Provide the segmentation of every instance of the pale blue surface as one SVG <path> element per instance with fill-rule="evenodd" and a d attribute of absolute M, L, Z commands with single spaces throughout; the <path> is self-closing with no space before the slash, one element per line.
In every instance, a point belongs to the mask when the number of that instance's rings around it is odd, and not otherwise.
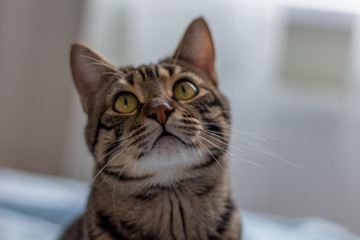
<path fill-rule="evenodd" d="M 87 185 L 82 182 L 66 179 L 41 175 L 37 175 L 5 169 L 0 169 L 0 240 L 52 240 L 57 239 L 63 228 L 84 210 L 88 189 Z M 341 226 L 321 219 L 312 218 L 304 219 L 289 219 L 278 216 L 256 213 L 245 211 L 241 211 L 242 218 L 244 226 L 244 240 L 360 240 L 360 238 L 353 235 Z"/>

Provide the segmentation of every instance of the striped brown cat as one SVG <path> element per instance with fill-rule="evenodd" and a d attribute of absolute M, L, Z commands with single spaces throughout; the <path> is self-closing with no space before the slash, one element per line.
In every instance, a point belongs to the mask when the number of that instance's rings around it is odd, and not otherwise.
<path fill-rule="evenodd" d="M 95 159 L 94 175 L 86 212 L 66 230 L 61 238 L 65 240 L 81 239 L 88 240 L 136 240 L 196 240 L 214 239 L 225 240 L 239 240 L 241 229 L 240 220 L 229 189 L 229 178 L 227 170 L 228 160 L 227 154 L 231 122 L 228 99 L 217 89 L 218 80 L 214 65 L 215 51 L 209 29 L 204 19 L 198 18 L 190 24 L 173 56 L 163 60 L 156 64 L 144 65 L 136 68 L 130 67 L 117 68 L 87 47 L 81 44 L 73 44 L 71 51 L 71 65 L 74 81 L 80 96 L 83 108 L 89 117 L 86 129 L 86 142 Z"/>

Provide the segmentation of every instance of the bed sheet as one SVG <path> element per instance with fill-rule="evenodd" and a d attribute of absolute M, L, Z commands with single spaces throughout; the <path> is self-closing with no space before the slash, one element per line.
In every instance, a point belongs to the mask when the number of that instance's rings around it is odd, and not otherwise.
<path fill-rule="evenodd" d="M 53 240 L 57 239 L 65 227 L 79 215 L 84 211 L 89 189 L 87 184 L 83 182 L 75 180 L 29 173 L 8 169 L 0 169 L 0 240 Z M 292 219 L 274 215 L 241 210 L 241 215 L 243 223 L 243 240 L 360 240 L 360 237 L 354 235 L 341 225 L 318 218 L 304 218 Z"/>

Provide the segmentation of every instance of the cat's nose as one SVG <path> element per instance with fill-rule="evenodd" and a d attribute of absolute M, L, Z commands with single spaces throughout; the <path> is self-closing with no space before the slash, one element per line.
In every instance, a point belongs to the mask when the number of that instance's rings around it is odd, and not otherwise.
<path fill-rule="evenodd" d="M 164 125 L 171 114 L 174 110 L 170 105 L 169 101 L 166 99 L 161 97 L 157 97 L 157 98 L 152 99 L 150 108 L 148 113 L 148 117 L 153 119 L 157 121 L 159 124 Z"/>

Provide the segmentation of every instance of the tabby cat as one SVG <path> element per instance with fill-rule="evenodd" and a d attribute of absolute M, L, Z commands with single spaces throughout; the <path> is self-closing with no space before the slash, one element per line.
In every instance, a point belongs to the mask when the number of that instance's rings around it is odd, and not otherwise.
<path fill-rule="evenodd" d="M 95 159 L 94 175 L 86 212 L 65 231 L 62 240 L 108 240 L 112 239 L 143 240 L 203 240 L 207 239 L 240 240 L 241 227 L 240 220 L 229 189 L 229 178 L 227 170 L 228 158 L 227 154 L 231 121 L 228 99 L 217 90 L 218 80 L 214 66 L 215 52 L 209 29 L 204 19 L 198 18 L 190 24 L 173 56 L 163 60 L 156 64 L 144 65 L 136 68 L 130 67 L 118 68 L 105 60 L 89 48 L 81 44 L 73 44 L 71 51 L 71 65 L 74 81 L 80 96 L 83 108 L 88 116 L 86 131 L 87 144 Z"/>

